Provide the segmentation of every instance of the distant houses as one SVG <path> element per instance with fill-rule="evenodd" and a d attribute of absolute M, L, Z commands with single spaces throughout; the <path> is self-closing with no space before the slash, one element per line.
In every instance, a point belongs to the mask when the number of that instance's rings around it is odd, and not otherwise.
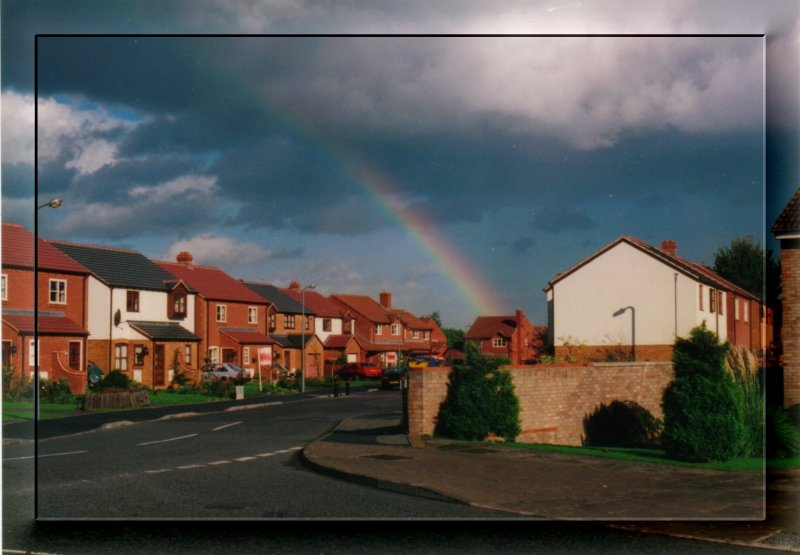
<path fill-rule="evenodd" d="M 762 317 L 765 309 L 758 298 L 723 278 L 708 268 L 680 257 L 675 241 L 664 241 L 659 249 L 633 237 L 623 236 L 553 278 L 544 289 L 547 295 L 549 342 L 554 346 L 556 358 L 579 361 L 630 358 L 655 361 L 671 360 L 672 346 L 676 337 L 685 336 L 691 328 L 704 324 L 722 339 L 758 352 L 766 347 L 771 333 Z"/>
<path fill-rule="evenodd" d="M 546 330 L 542 327 L 533 326 L 521 309 L 517 309 L 514 315 L 502 316 L 479 316 L 468 329 L 465 335 L 465 339 L 473 342 L 484 356 L 491 357 L 504 357 L 510 359 L 513 365 L 533 364 L 537 362 L 545 346 L 542 337 Z"/>

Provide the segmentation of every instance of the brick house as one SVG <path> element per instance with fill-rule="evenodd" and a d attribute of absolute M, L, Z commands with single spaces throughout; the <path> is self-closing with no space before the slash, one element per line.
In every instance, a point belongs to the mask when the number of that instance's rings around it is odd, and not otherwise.
<path fill-rule="evenodd" d="M 541 353 L 542 344 L 539 339 L 541 331 L 531 324 L 527 317 L 521 309 L 517 309 L 514 315 L 506 316 L 478 316 L 465 334 L 465 340 L 474 342 L 482 354 L 487 357 L 509 357 L 514 365 L 530 364 L 537 360 Z"/>
<path fill-rule="evenodd" d="M 195 308 L 194 291 L 184 283 L 136 251 L 109 247 L 54 241 L 48 242 L 90 270 L 87 291 L 87 324 L 90 335 L 88 342 L 88 358 L 106 373 L 117 368 L 130 378 L 151 388 L 165 388 L 170 385 L 175 367 L 185 372 L 194 380 L 199 380 L 198 344 L 200 339 L 195 333 Z"/>
<path fill-rule="evenodd" d="M 430 342 L 431 352 L 438 356 L 445 356 L 446 351 L 448 350 L 447 337 L 437 323 L 430 317 L 422 317 L 421 320 L 431 325 Z"/>
<path fill-rule="evenodd" d="M 239 365 L 254 376 L 258 366 L 258 354 L 261 349 L 268 351 L 271 357 L 273 341 L 267 335 L 267 316 L 270 303 L 252 290 L 217 267 L 195 265 L 191 253 L 181 251 L 176 258 L 176 262 L 154 261 L 157 265 L 195 290 L 195 331 L 200 338 L 199 349 L 204 362 L 229 362 Z"/>
<path fill-rule="evenodd" d="M 438 327 L 432 319 L 425 319 L 419 318 L 406 310 L 389 308 L 389 312 L 396 322 L 398 322 L 402 325 L 403 331 L 404 352 L 409 355 L 434 354 L 440 354 L 433 351 L 433 333 Z"/>
<path fill-rule="evenodd" d="M 242 280 L 243 284 L 269 303 L 267 314 L 267 333 L 274 343 L 274 353 L 273 358 L 276 369 L 294 372 L 300 370 L 302 366 L 302 337 L 306 335 L 306 356 L 307 376 L 312 377 L 310 369 L 322 368 L 323 360 L 323 354 L 324 348 L 319 340 L 315 342 L 310 339 L 314 337 L 315 313 L 307 306 L 305 310 L 305 324 L 302 320 L 304 310 L 301 304 L 272 284 L 260 282 Z M 304 325 L 305 329 L 300 328 Z"/>
<path fill-rule="evenodd" d="M 391 294 L 383 291 L 380 295 L 381 303 L 365 295 L 339 294 L 334 294 L 330 296 L 332 300 L 341 304 L 343 308 L 348 311 L 352 317 L 351 324 L 351 332 L 362 348 L 362 362 L 373 362 L 382 366 L 397 364 L 399 354 L 405 350 L 404 333 L 404 327 L 401 322 L 391 315 L 385 306 L 391 307 Z"/>
<path fill-rule="evenodd" d="M 40 378 L 54 380 L 67 379 L 74 394 L 85 392 L 87 381 L 87 281 L 90 273 L 88 269 L 70 258 L 41 239 L 36 242 L 38 265 L 36 279 L 38 299 L 34 300 L 34 234 L 19 224 L 2 223 L 2 289 L 0 293 L 3 326 L 2 339 L 2 366 L 13 366 L 16 372 L 31 377 L 36 367 L 36 349 L 38 340 L 38 366 Z M 34 311 L 38 310 L 38 336 L 35 340 Z"/>
<path fill-rule="evenodd" d="M 670 361 L 675 337 L 686 335 L 692 327 L 704 324 L 724 341 L 745 346 L 758 353 L 764 348 L 767 330 L 762 325 L 762 315 L 766 312 L 758 298 L 726 280 L 708 268 L 678 256 L 675 241 L 664 241 L 659 249 L 633 237 L 622 236 L 551 280 L 545 289 L 548 303 L 548 343 L 554 346 L 556 358 L 572 358 L 577 361 L 600 360 L 631 355 L 637 360 Z"/>
<path fill-rule="evenodd" d="M 781 333 L 783 353 L 781 359 L 783 370 L 783 402 L 785 407 L 792 407 L 800 403 L 800 188 L 798 188 L 775 222 L 771 229 L 780 244 L 782 312 L 782 326 Z"/>

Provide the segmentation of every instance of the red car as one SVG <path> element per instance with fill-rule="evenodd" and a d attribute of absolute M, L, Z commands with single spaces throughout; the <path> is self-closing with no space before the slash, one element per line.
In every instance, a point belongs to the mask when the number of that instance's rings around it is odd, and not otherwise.
<path fill-rule="evenodd" d="M 351 378 L 358 377 L 372 379 L 379 379 L 381 376 L 381 369 L 377 364 L 366 362 L 356 362 L 347 364 L 338 370 L 336 374 L 343 378 Z"/>

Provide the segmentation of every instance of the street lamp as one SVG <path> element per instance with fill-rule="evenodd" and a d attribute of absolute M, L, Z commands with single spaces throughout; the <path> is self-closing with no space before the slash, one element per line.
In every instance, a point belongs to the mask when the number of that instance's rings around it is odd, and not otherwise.
<path fill-rule="evenodd" d="M 301 392 L 305 393 L 305 378 L 306 380 L 305 371 L 306 362 L 305 351 L 305 333 L 306 323 L 304 298 L 306 289 L 315 289 L 316 285 L 312 283 L 301 289 L 301 307 L 302 311 L 301 328 L 302 335 L 301 336 Z"/>
<path fill-rule="evenodd" d="M 635 349 L 635 308 L 632 306 L 628 306 L 620 309 L 613 313 L 613 316 L 616 317 L 622 315 L 626 310 L 630 309 L 632 317 L 631 318 L 631 328 L 632 326 L 631 337 L 632 342 L 631 349 L 631 355 L 634 362 L 636 360 Z"/>
<path fill-rule="evenodd" d="M 35 405 L 35 409 L 37 425 L 40 417 L 40 393 L 39 370 L 38 327 L 38 279 L 34 279 L 34 332 L 35 336 L 34 347 L 34 358 L 35 366 L 34 371 Z M 38 270 L 38 211 L 45 207 L 58 208 L 63 204 L 63 199 L 54 198 L 49 201 L 37 207 L 36 213 L 35 224 L 34 257 L 34 268 Z"/>

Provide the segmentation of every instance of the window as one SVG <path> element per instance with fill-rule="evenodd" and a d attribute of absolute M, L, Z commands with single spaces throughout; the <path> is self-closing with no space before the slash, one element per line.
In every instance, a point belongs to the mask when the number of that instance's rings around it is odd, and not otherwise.
<path fill-rule="evenodd" d="M 396 323 L 393 323 L 391 326 L 391 334 L 394 335 L 399 335 L 400 333 L 400 325 Z"/>
<path fill-rule="evenodd" d="M 352 327 L 353 325 L 352 320 L 345 320 L 343 323 L 343 333 L 347 334 L 351 334 L 352 332 Z"/>
<path fill-rule="evenodd" d="M 227 305 L 219 304 L 216 307 L 216 322 L 227 322 Z"/>
<path fill-rule="evenodd" d="M 735 320 L 740 320 L 739 299 L 734 298 L 734 316 Z"/>
<path fill-rule="evenodd" d="M 126 371 L 128 367 L 128 344 L 116 344 L 115 349 L 114 368 L 122 371 Z"/>
<path fill-rule="evenodd" d="M 295 329 L 295 315 L 293 314 L 285 314 L 284 317 L 284 325 L 285 329 Z"/>
<path fill-rule="evenodd" d="M 723 312 L 724 304 L 724 294 L 722 291 L 718 291 L 717 300 L 717 306 L 719 315 L 723 315 L 724 311 Z"/>
<path fill-rule="evenodd" d="M 412 339 L 419 339 L 419 331 L 417 330 L 413 330 L 412 333 Z"/>
<path fill-rule="evenodd" d="M 430 331 L 426 331 L 428 330 L 424 331 L 424 338 L 425 340 L 429 340 L 430 338 Z"/>
<path fill-rule="evenodd" d="M 505 338 L 500 337 L 496 337 L 492 339 L 492 347 L 497 348 L 507 347 L 507 342 Z"/>
<path fill-rule="evenodd" d="M 268 318 L 268 322 L 269 330 L 273 332 L 276 328 L 276 314 L 274 313 L 269 313 Z"/>
<path fill-rule="evenodd" d="M 305 321 L 305 330 L 307 331 L 311 330 L 313 323 L 313 316 L 306 316 Z"/>
<path fill-rule="evenodd" d="M 322 327 L 323 325 L 323 331 L 328 332 L 332 331 L 332 322 L 330 318 L 325 318 L 324 317 Z"/>
<path fill-rule="evenodd" d="M 251 364 L 250 351 L 250 347 L 243 347 L 243 358 L 242 362 L 245 366 Z"/>
<path fill-rule="evenodd" d="M 248 307 L 248 323 L 253 324 L 257 324 L 258 322 L 258 308 L 256 307 Z"/>
<path fill-rule="evenodd" d="M 56 304 L 66 304 L 67 285 L 66 280 L 56 279 L 49 279 L 49 302 Z"/>
<path fill-rule="evenodd" d="M 716 292 L 714 289 L 709 289 L 709 311 L 714 314 L 716 307 L 716 303 L 715 302 L 717 297 Z"/>
<path fill-rule="evenodd" d="M 208 357 L 211 363 L 217 363 L 219 362 L 219 358 L 218 349 L 217 347 L 210 347 L 208 353 Z"/>
<path fill-rule="evenodd" d="M 7 274 L 2 274 L 0 281 L 0 300 L 8 300 L 7 291 Z"/>
<path fill-rule="evenodd" d="M 704 310 L 703 299 L 703 287 L 700 283 L 699 288 L 699 310 Z"/>
<path fill-rule="evenodd" d="M 747 322 L 749 321 L 750 303 L 746 302 L 743 307 L 744 309 L 744 321 Z"/>
<path fill-rule="evenodd" d="M 380 324 L 375 324 L 374 329 L 375 336 L 376 335 L 382 335 L 382 325 Z"/>
<path fill-rule="evenodd" d="M 35 342 L 34 340 L 29 340 L 29 366 L 36 367 L 36 358 L 38 353 L 39 347 L 39 341 Z"/>
<path fill-rule="evenodd" d="M 127 311 L 130 312 L 139 312 L 139 291 L 132 291 L 127 291 L 126 303 Z"/>
<path fill-rule="evenodd" d="M 174 297 L 173 307 L 173 311 L 174 315 L 186 316 L 186 296 L 182 294 L 176 294 Z"/>
<path fill-rule="evenodd" d="M 143 366 L 144 362 L 145 351 L 145 347 L 137 344 L 134 348 L 134 357 L 133 366 Z"/>
<path fill-rule="evenodd" d="M 186 365 L 191 365 L 192 361 L 192 356 L 191 345 L 186 344 L 184 350 L 184 361 Z"/>

